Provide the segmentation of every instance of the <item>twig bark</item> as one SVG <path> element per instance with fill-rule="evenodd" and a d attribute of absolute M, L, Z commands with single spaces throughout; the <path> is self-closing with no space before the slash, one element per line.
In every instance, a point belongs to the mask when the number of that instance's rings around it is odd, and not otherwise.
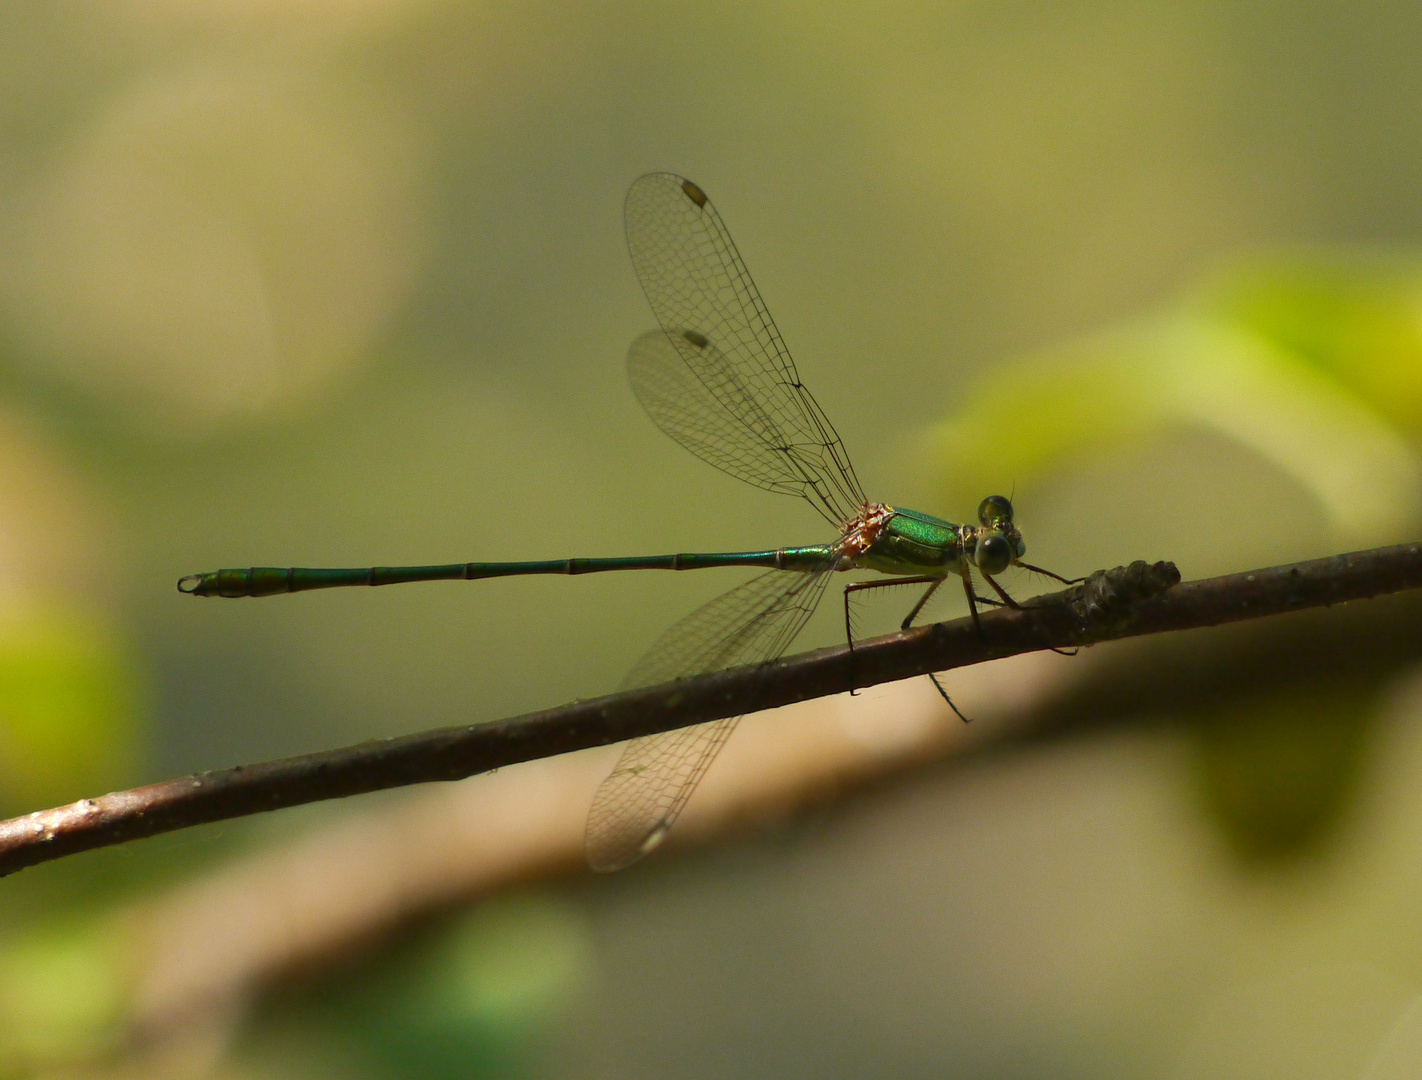
<path fill-rule="evenodd" d="M 723 671 L 502 720 L 365 743 L 335 750 L 203 773 L 110 794 L 0 822 L 0 875 L 87 850 L 198 825 L 317 801 L 424 782 L 459 779 L 512 764 L 869 686 L 1048 648 L 1066 648 L 1139 635 L 1205 627 L 1378 596 L 1422 586 L 1422 545 L 1413 543 L 1191 582 L 1174 588 L 1180 577 L 1171 563 L 1139 563 L 1093 574 L 1083 585 L 1030 600 L 1020 609 L 999 609 L 983 614 L 979 633 L 969 618 L 935 624 L 863 642 L 796 655 L 761 666 Z"/>

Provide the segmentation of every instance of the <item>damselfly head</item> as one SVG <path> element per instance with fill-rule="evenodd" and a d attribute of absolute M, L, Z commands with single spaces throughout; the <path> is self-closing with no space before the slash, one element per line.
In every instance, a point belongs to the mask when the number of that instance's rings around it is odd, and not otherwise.
<path fill-rule="evenodd" d="M 989 528 L 1012 522 L 1014 514 L 1012 504 L 1008 498 L 998 495 L 990 495 L 982 501 L 978 509 L 978 517 L 981 524 Z"/>
<path fill-rule="evenodd" d="M 992 495 L 982 501 L 978 509 L 978 517 L 982 527 L 978 532 L 973 557 L 976 564 L 983 573 L 993 575 L 1000 573 L 1014 561 L 1025 557 L 1025 543 L 1013 520 L 1014 512 L 1010 500 L 1000 495 Z"/>
<path fill-rule="evenodd" d="M 981 531 L 977 538 L 974 554 L 974 560 L 980 570 L 986 575 L 995 575 L 1005 570 L 1011 563 L 1013 552 L 1012 545 L 1003 533 L 994 529 Z"/>

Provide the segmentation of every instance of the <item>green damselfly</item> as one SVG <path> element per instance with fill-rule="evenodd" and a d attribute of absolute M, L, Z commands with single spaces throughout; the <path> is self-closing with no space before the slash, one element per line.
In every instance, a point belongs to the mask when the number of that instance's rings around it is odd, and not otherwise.
<path fill-rule="evenodd" d="M 183 577 L 179 591 L 198 596 L 253 597 L 333 587 L 644 569 L 686 570 L 716 567 L 761 567 L 769 570 L 705 604 L 666 631 L 623 682 L 629 688 L 741 665 L 769 662 L 782 654 L 812 615 L 833 573 L 865 568 L 890 577 L 849 584 L 844 590 L 846 633 L 852 646 L 849 600 L 853 592 L 890 585 L 921 584 L 926 589 L 901 624 L 906 629 L 946 579 L 960 579 L 975 621 L 978 602 L 1016 604 L 993 578 L 1013 565 L 1067 580 L 1022 561 L 1026 549 L 1008 498 L 991 495 L 980 503 L 977 525 L 961 524 L 867 500 L 837 432 L 805 385 L 718 212 L 698 185 L 670 173 L 639 177 L 626 199 L 625 218 L 631 261 L 661 328 L 636 339 L 626 359 L 631 386 L 650 417 L 664 432 L 705 461 L 759 488 L 805 498 L 838 532 L 833 543 L 761 551 L 422 566 L 327 569 L 258 567 L 220 570 Z M 588 861 L 597 870 L 619 870 L 653 849 L 666 834 L 740 718 L 735 717 L 632 740 L 594 798 L 585 833 Z M 975 567 L 998 594 L 1000 602 L 976 597 L 971 578 Z"/>

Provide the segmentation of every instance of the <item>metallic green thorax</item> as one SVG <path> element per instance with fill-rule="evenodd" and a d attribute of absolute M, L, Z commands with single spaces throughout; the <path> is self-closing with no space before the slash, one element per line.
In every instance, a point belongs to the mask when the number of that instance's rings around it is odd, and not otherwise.
<path fill-rule="evenodd" d="M 915 511 L 884 506 L 888 514 L 876 537 L 865 552 L 853 561 L 853 565 L 888 574 L 942 576 L 959 572 L 964 549 L 963 541 L 964 527 Z"/>
<path fill-rule="evenodd" d="M 861 568 L 897 575 L 945 576 L 961 572 L 965 545 L 970 547 L 974 530 L 918 512 L 870 504 L 837 544 L 757 551 L 513 562 L 464 563 L 424 566 L 348 568 L 335 569 L 258 567 L 219 570 L 185 577 L 178 585 L 183 592 L 198 596 L 255 597 L 325 588 L 384 585 L 419 581 L 458 580 L 549 574 L 567 575 L 626 570 L 689 570 L 719 567 L 752 566 L 804 573 Z"/>

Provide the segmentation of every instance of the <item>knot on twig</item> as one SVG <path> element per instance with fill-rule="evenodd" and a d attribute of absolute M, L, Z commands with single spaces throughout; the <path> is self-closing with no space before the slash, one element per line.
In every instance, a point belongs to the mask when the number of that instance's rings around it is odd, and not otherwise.
<path fill-rule="evenodd" d="M 1153 563 L 1137 560 L 1128 565 L 1094 572 L 1081 583 L 1064 594 L 1065 602 L 1086 628 L 1102 621 L 1113 621 L 1138 602 L 1165 592 L 1181 582 L 1180 572 L 1173 562 L 1159 561 Z"/>

